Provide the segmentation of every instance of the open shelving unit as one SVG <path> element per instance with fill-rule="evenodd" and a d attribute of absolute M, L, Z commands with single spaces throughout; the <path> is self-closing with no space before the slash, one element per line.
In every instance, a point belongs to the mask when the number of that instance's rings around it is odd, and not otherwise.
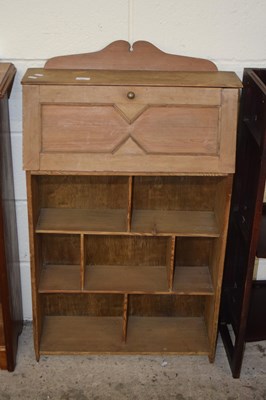
<path fill-rule="evenodd" d="M 234 162 L 235 127 L 239 81 L 233 74 L 218 73 L 211 62 L 186 59 L 187 69 L 193 60 L 195 72 L 177 72 L 182 57 L 165 55 L 150 44 L 143 42 L 136 44 L 129 60 L 124 41 L 114 43 L 98 54 L 100 59 L 109 52 L 112 66 L 106 71 L 84 69 L 76 71 L 69 66 L 64 69 L 56 63 L 61 60 L 49 61 L 44 69 L 28 70 L 23 80 L 24 100 L 24 167 L 27 171 L 27 183 L 32 264 L 32 280 L 35 348 L 37 360 L 42 354 L 205 354 L 213 361 L 215 352 L 220 293 Z M 159 60 L 157 72 L 143 71 L 143 53 Z M 139 71 L 130 71 L 132 60 L 139 60 Z M 114 62 L 124 63 L 127 59 L 125 71 L 119 71 Z M 95 54 L 87 54 L 92 69 Z"/>
<path fill-rule="evenodd" d="M 221 251 L 224 226 L 221 222 L 228 206 L 230 183 L 229 177 L 151 176 L 112 176 L 38 175 L 31 174 L 27 185 L 31 193 L 35 193 L 33 215 L 36 215 L 34 238 L 37 256 L 36 269 L 37 289 L 40 302 L 43 329 L 40 348 L 40 354 L 87 352 L 98 353 L 188 353 L 209 354 L 208 326 L 212 323 L 207 314 L 210 307 L 214 307 L 216 289 L 218 282 L 217 260 Z M 95 333 L 89 337 L 83 332 L 88 330 Z M 60 340 L 61 345 L 49 345 Z M 186 336 L 185 349 L 181 349 Z M 108 340 L 104 339 L 108 331 Z"/>

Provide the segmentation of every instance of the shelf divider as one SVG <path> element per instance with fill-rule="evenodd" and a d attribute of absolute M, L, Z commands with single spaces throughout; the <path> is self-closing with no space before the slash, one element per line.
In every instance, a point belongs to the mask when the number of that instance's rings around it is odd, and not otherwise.
<path fill-rule="evenodd" d="M 84 243 L 85 237 L 84 239 L 84 234 L 81 234 L 80 237 L 80 278 L 81 290 L 84 290 L 85 274 L 85 247 Z"/>
<path fill-rule="evenodd" d="M 175 249 L 176 238 L 173 236 L 169 238 L 167 245 L 166 264 L 167 271 L 167 275 L 168 281 L 169 291 L 172 291 L 173 286 L 174 270 Z"/>
<path fill-rule="evenodd" d="M 129 176 L 128 183 L 128 198 L 127 215 L 127 232 L 130 232 L 131 230 L 132 209 L 133 191 L 133 176 Z"/>
<path fill-rule="evenodd" d="M 128 294 L 126 294 L 124 295 L 123 310 L 123 327 L 122 338 L 123 342 L 126 342 L 127 333 L 128 315 Z"/>

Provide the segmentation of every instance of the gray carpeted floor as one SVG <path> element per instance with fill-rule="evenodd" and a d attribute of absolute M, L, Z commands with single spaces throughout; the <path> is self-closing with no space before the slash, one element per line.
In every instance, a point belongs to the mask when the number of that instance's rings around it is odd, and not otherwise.
<path fill-rule="evenodd" d="M 247 345 L 240 379 L 233 379 L 230 370 L 223 346 L 220 337 L 218 341 L 216 360 L 214 364 L 210 364 L 207 357 L 197 356 L 128 356 L 57 356 L 41 357 L 39 364 L 35 360 L 32 339 L 32 326 L 28 322 L 25 326 L 19 342 L 19 350 L 16 370 L 12 373 L 0 370 L 0 400 L 16 399 L 61 400 L 122 400 L 126 399 L 135 400 L 139 399 L 160 400 L 209 400 L 244 400 L 248 399 L 261 400 L 266 400 L 266 341 Z"/>

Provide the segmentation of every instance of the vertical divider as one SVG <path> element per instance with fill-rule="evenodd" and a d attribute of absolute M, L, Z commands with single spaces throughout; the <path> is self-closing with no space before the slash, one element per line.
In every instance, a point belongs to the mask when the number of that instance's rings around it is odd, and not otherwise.
<path fill-rule="evenodd" d="M 174 266 L 175 254 L 176 240 L 175 236 L 173 236 L 168 239 L 167 249 L 166 260 L 167 275 L 169 292 L 170 290 L 171 292 L 173 288 L 174 272 Z"/>
<path fill-rule="evenodd" d="M 126 342 L 127 333 L 128 315 L 128 294 L 124 294 L 123 311 L 123 327 L 122 338 L 123 342 Z"/>
<path fill-rule="evenodd" d="M 81 290 L 84 290 L 85 274 L 85 245 L 84 243 L 85 239 L 84 234 L 80 234 L 80 284 Z"/>
<path fill-rule="evenodd" d="M 134 182 L 133 176 L 129 176 L 128 183 L 128 196 L 127 213 L 127 232 L 130 232 L 131 230 L 132 211 L 133 190 L 133 180 Z"/>

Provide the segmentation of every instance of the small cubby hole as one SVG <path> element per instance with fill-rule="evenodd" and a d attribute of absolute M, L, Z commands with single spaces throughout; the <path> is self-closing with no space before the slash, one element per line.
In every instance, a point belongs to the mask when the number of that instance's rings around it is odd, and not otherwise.
<path fill-rule="evenodd" d="M 80 175 L 76 176 L 72 175 L 44 175 L 44 176 L 33 176 L 33 185 L 36 189 L 37 198 L 35 199 L 37 218 L 36 224 L 37 228 L 37 232 L 52 231 L 58 229 L 65 231 L 75 231 L 79 232 L 84 231 L 119 231 L 123 232 L 127 231 L 129 191 L 129 177 L 123 176 L 96 176 Z"/>
<path fill-rule="evenodd" d="M 86 235 L 84 248 L 86 269 L 85 278 L 85 290 L 105 291 L 109 292 L 116 291 L 125 293 L 136 292 L 169 292 L 169 275 L 170 263 L 169 256 L 171 252 L 171 238 L 159 236 L 158 237 L 134 235 Z"/>
<path fill-rule="evenodd" d="M 156 234 L 165 233 L 183 235 L 181 234 L 200 236 L 219 236 L 220 230 L 220 218 L 215 216 L 219 211 L 220 198 L 225 196 L 223 185 L 225 181 L 225 177 L 217 176 L 135 176 L 133 181 L 132 212 L 131 230 L 134 232 L 150 232 Z"/>
<path fill-rule="evenodd" d="M 174 265 L 174 270 L 173 291 L 182 294 L 197 294 L 212 295 L 214 286 L 213 279 L 213 269 L 216 268 L 214 255 L 216 239 L 207 237 L 208 238 L 200 237 L 176 237 Z"/>
<path fill-rule="evenodd" d="M 129 349 L 134 348 L 137 352 L 158 353 L 199 353 L 206 354 L 210 351 L 205 318 L 206 296 L 183 296 L 173 294 L 165 295 L 135 294 L 131 294 L 128 299 L 127 320 L 126 338 L 125 342 Z"/>
<path fill-rule="evenodd" d="M 39 291 L 56 291 L 81 290 L 81 278 L 82 274 L 81 267 L 81 240 L 80 235 L 68 234 L 38 234 L 37 237 L 39 260 L 39 288 L 38 286 Z"/>
<path fill-rule="evenodd" d="M 42 312 L 42 319 L 41 323 L 42 329 L 40 348 L 42 352 L 52 353 L 55 348 L 56 352 L 73 353 L 79 352 L 94 353 L 116 352 L 123 341 L 122 325 L 123 327 L 123 318 L 124 296 L 121 294 L 98 294 L 86 293 L 72 294 L 60 293 L 54 294 L 48 293 L 42 293 L 40 300 L 40 305 Z"/>

